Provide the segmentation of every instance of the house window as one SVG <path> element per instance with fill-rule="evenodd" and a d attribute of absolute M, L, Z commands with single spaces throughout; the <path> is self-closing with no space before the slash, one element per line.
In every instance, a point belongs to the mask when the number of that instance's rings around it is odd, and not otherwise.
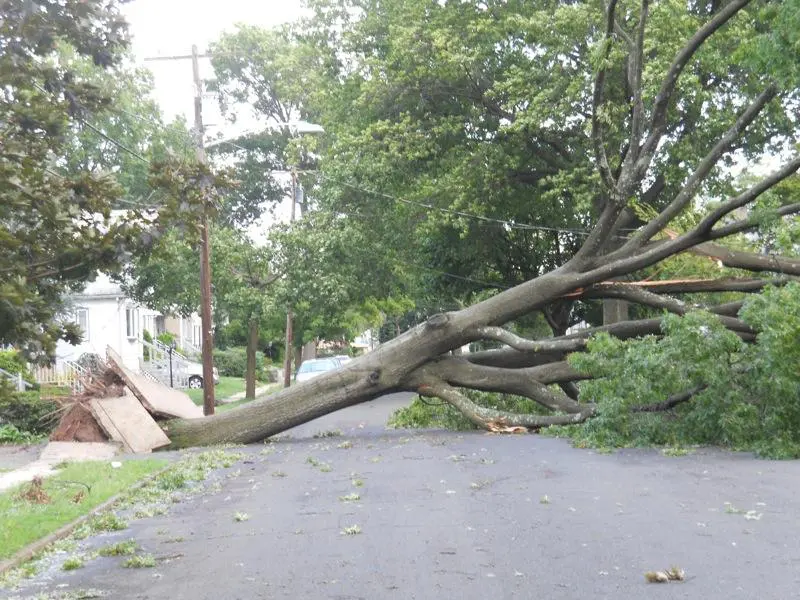
<path fill-rule="evenodd" d="M 89 340 L 89 326 L 88 309 L 84 308 L 77 308 L 75 314 L 75 322 L 81 330 L 82 334 L 82 341 L 85 342 Z"/>
<path fill-rule="evenodd" d="M 126 310 L 126 334 L 129 339 L 134 339 L 138 337 L 139 331 L 139 325 L 138 320 L 139 314 L 137 308 L 128 307 Z"/>
<path fill-rule="evenodd" d="M 192 334 L 193 341 L 193 345 L 199 347 L 201 346 L 201 326 L 197 325 L 193 325 L 193 336 Z"/>

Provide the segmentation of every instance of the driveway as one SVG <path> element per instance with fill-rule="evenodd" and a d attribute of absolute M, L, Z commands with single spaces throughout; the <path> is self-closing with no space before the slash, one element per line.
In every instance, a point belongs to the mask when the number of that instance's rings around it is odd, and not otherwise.
<path fill-rule="evenodd" d="M 704 450 L 682 457 L 666 457 L 657 452 L 628 450 L 606 456 L 574 448 L 564 441 L 530 435 L 502 436 L 472 433 L 383 431 L 343 412 L 312 431 L 340 427 L 346 436 L 301 439 L 300 433 L 272 444 L 246 447 L 244 461 L 215 473 L 206 493 L 172 507 L 169 515 L 132 521 L 128 530 L 85 541 L 89 548 L 133 537 L 160 561 L 152 569 L 122 569 L 120 558 L 96 558 L 79 571 L 63 572 L 56 565 L 10 596 L 92 588 L 111 598 L 153 600 L 459 598 L 482 600 L 500 598 L 583 599 L 784 599 L 797 597 L 800 581 L 799 462 L 765 462 L 743 455 Z M 686 571 L 686 582 L 665 584 L 646 584 L 643 573 L 676 565 Z M 360 410 L 381 412 L 382 398 Z M 236 513 L 250 518 L 236 521 Z"/>

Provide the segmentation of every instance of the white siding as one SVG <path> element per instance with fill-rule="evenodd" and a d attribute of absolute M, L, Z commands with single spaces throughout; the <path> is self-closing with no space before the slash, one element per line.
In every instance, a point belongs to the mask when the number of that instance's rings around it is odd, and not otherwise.
<path fill-rule="evenodd" d="M 141 333 L 145 323 L 151 323 L 159 313 L 136 304 L 126 298 L 120 288 L 101 275 L 97 281 L 88 284 L 83 293 L 72 298 L 74 317 L 83 327 L 85 321 L 88 325 L 88 333 L 80 345 L 74 346 L 59 341 L 56 352 L 57 363 L 67 360 L 75 361 L 84 353 L 94 353 L 105 358 L 107 346 L 111 346 L 122 358 L 125 365 L 134 370 L 139 370 L 139 360 L 142 355 Z"/>

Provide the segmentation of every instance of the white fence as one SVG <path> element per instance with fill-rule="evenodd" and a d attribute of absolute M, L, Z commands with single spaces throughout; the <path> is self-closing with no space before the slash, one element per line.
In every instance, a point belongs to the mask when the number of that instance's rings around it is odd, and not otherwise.
<path fill-rule="evenodd" d="M 35 366 L 31 366 L 30 369 L 35 380 L 39 384 L 44 386 L 63 387 L 67 387 L 71 389 L 74 394 L 82 393 L 83 387 L 83 377 L 87 374 L 86 370 L 77 364 L 71 361 L 64 361 L 53 367 Z"/>
<path fill-rule="evenodd" d="M 28 388 L 35 386 L 23 378 L 21 373 L 14 374 L 4 370 L 0 368 L 0 376 L 10 381 L 14 384 L 16 391 L 20 392 L 24 392 Z"/>

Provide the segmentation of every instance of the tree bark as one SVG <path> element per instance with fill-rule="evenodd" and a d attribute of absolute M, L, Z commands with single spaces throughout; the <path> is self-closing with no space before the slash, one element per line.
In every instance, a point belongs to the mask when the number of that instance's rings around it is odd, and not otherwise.
<path fill-rule="evenodd" d="M 303 361 L 303 345 L 302 344 L 298 345 L 295 345 L 293 349 L 294 371 L 296 371 L 299 367 Z"/>
<path fill-rule="evenodd" d="M 248 339 L 246 353 L 246 357 L 247 361 L 245 379 L 246 386 L 245 397 L 251 399 L 255 399 L 256 379 L 256 364 L 258 351 L 259 331 L 259 325 L 257 320 L 251 319 L 248 324 Z"/>

